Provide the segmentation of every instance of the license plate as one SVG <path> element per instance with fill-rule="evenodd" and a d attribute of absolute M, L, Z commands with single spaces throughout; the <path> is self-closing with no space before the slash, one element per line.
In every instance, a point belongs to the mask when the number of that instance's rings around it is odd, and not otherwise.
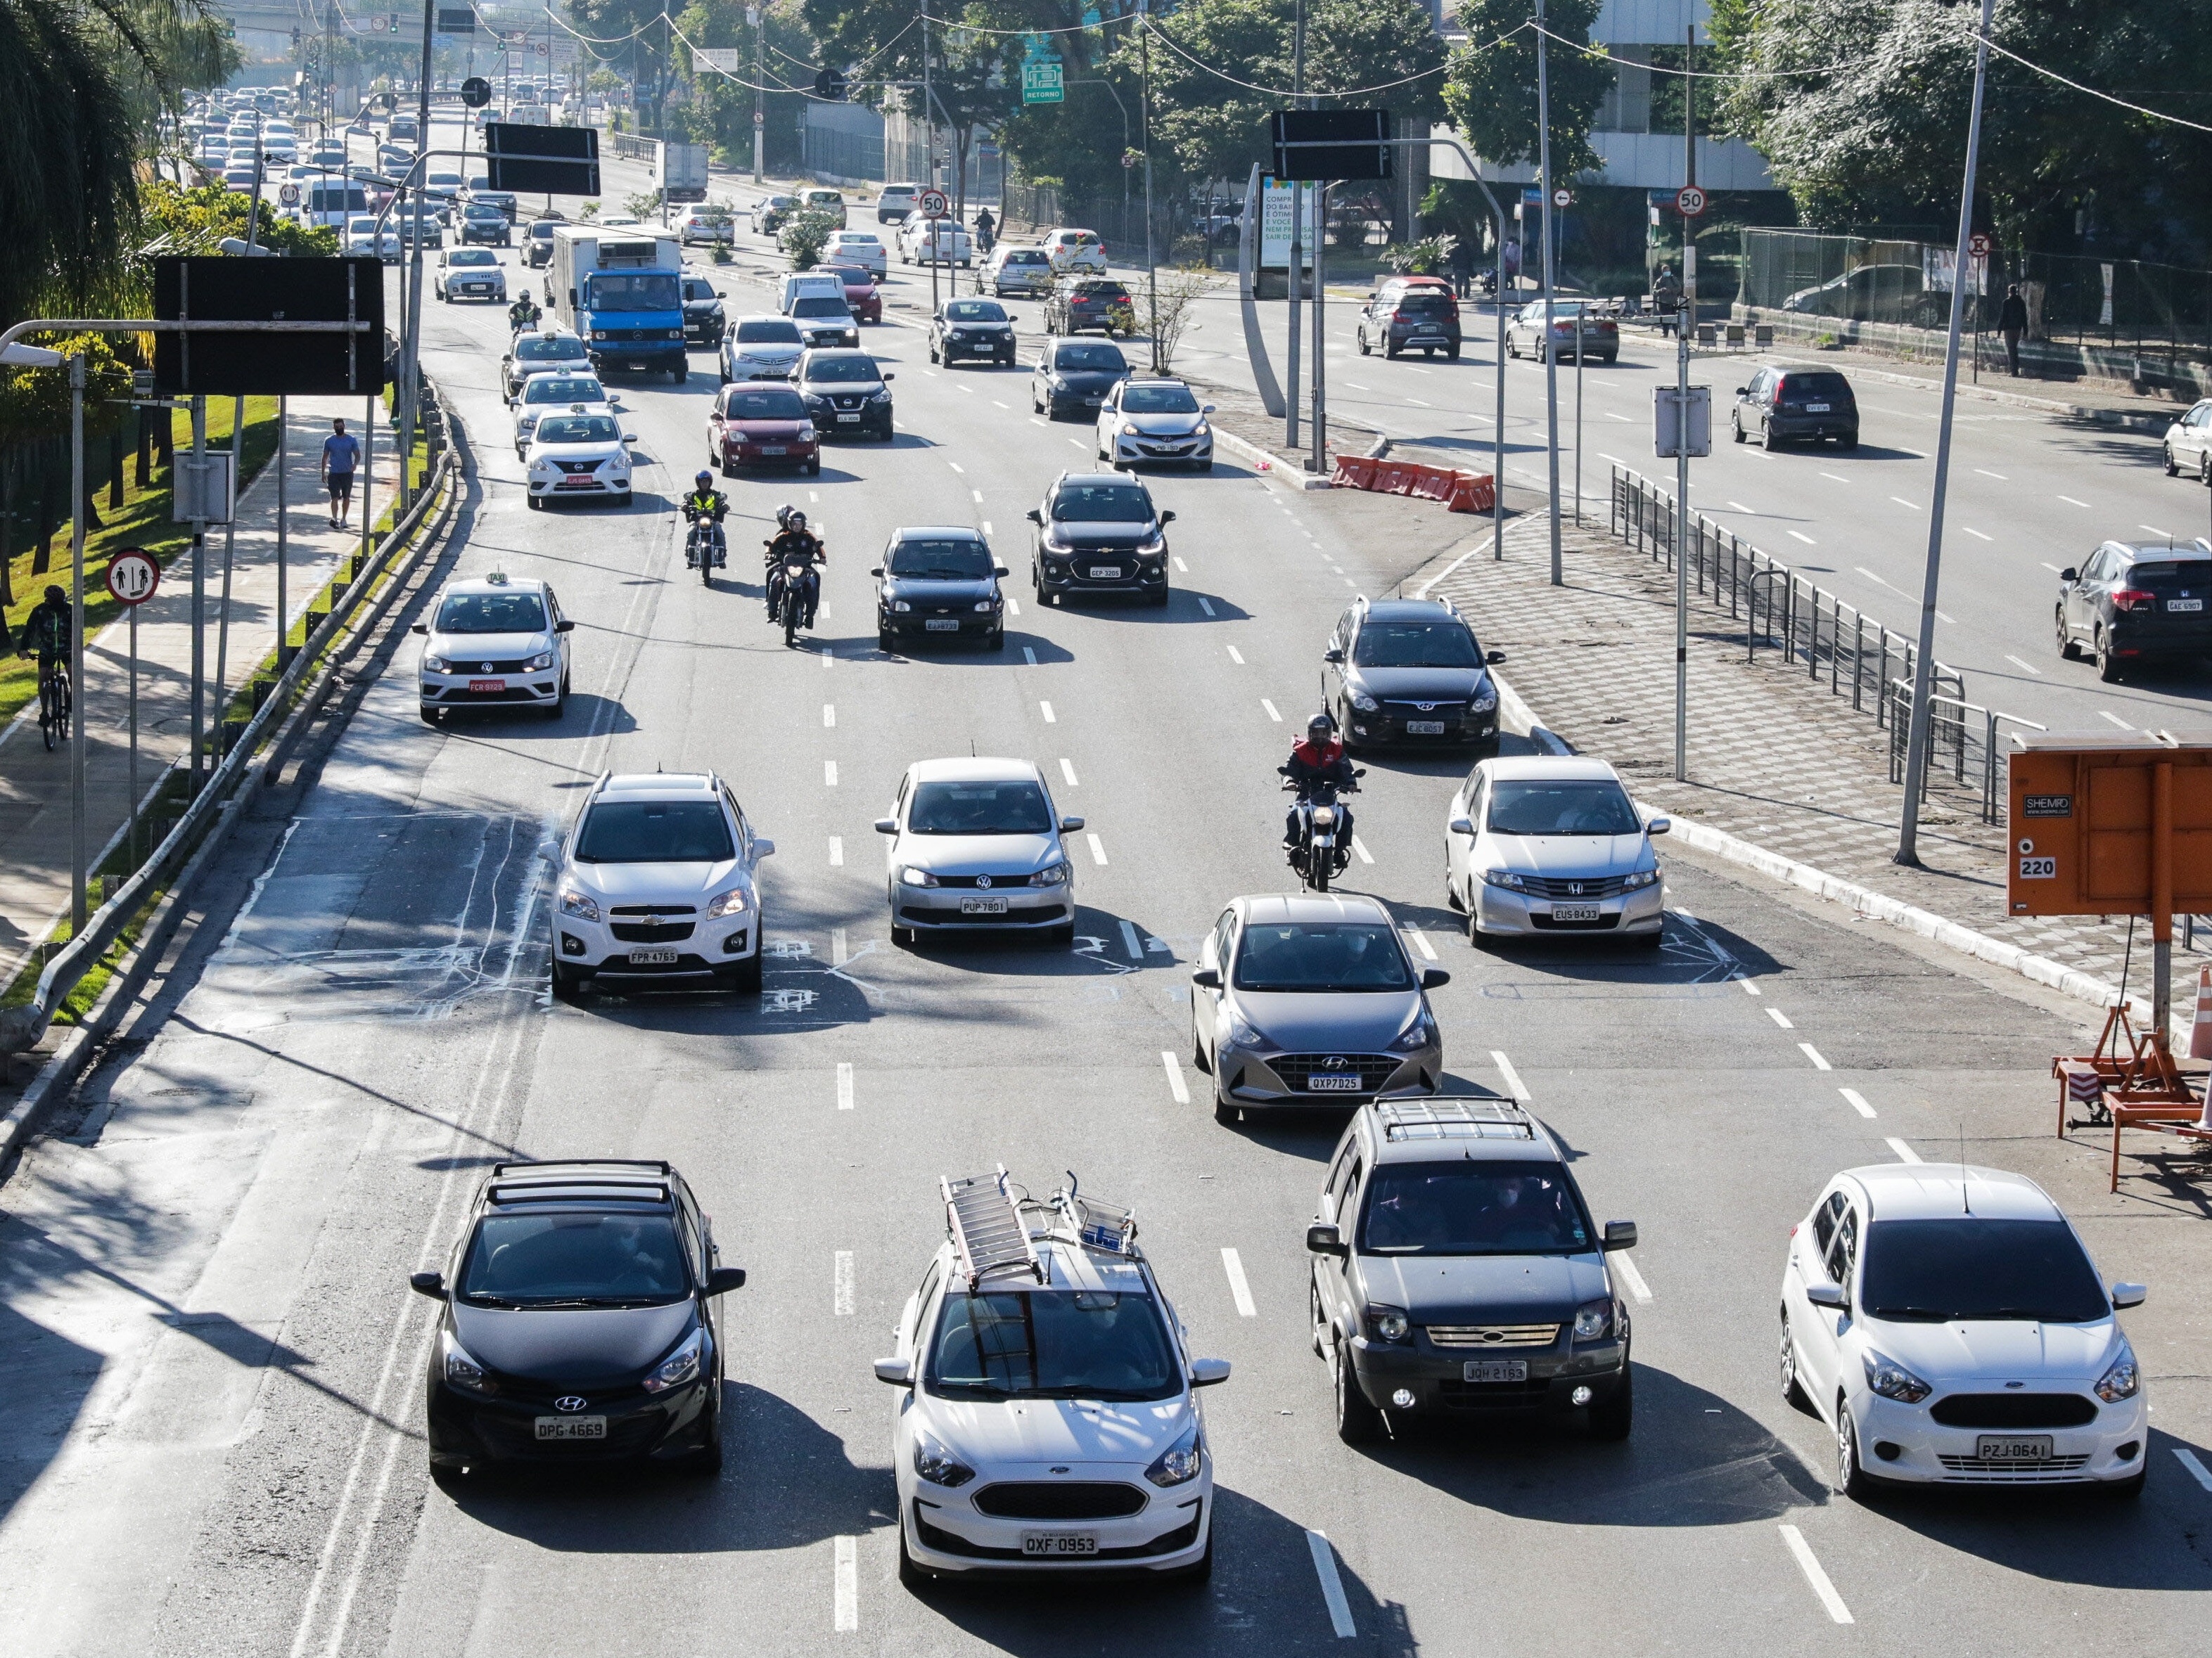
<path fill-rule="evenodd" d="M 929 619 L 925 622 L 925 630 L 930 632 L 957 632 L 960 625 L 956 619 Z"/>
<path fill-rule="evenodd" d="M 2166 600 L 2166 608 L 2168 612 L 2201 612 L 2203 608 L 2203 601 L 2200 599 Z"/>
<path fill-rule="evenodd" d="M 787 446 L 777 445 L 774 446 L 763 445 L 758 446 L 757 452 L 763 456 L 782 456 L 787 452 Z"/>
<path fill-rule="evenodd" d="M 836 417 L 839 423 L 859 423 L 861 416 L 857 412 L 853 413 L 839 413 Z"/>
<path fill-rule="evenodd" d="M 507 688 L 507 682 L 502 678 L 478 678 L 470 680 L 468 688 L 471 692 L 503 692 Z"/>
<path fill-rule="evenodd" d="M 1062 1558 L 1097 1556 L 1098 1546 L 1096 1534 L 1091 1533 L 1040 1533 L 1026 1532 L 1022 1534 L 1021 1543 L 1023 1556 L 1027 1558 Z"/>
<path fill-rule="evenodd" d="M 1095 406 L 1099 405 L 1103 401 L 1103 395 L 1087 395 L 1084 399 L 1086 404 Z"/>
<path fill-rule="evenodd" d="M 1306 1084 L 1307 1091 L 1330 1092 L 1358 1092 L 1362 1086 L 1362 1079 L 1357 1073 L 1316 1073 L 1309 1076 Z"/>
<path fill-rule="evenodd" d="M 2013 1462 L 2049 1460 L 2052 1454 L 2053 1439 L 2051 1436 L 1978 1436 L 1976 1455 L 1981 1461 Z"/>
<path fill-rule="evenodd" d="M 1525 1382 L 1528 1378 L 1528 1365 L 1525 1360 L 1492 1360 L 1468 1362 L 1463 1365 L 1463 1382 L 1469 1383 L 1509 1383 Z"/>
<path fill-rule="evenodd" d="M 599 487 L 595 479 L 586 478 L 569 478 L 560 481 L 556 486 L 556 489 L 575 490 L 594 489 Z"/>
<path fill-rule="evenodd" d="M 1446 729 L 1445 722 L 1441 721 L 1413 720 L 1407 723 L 1407 732 L 1413 735 L 1443 735 Z"/>
<path fill-rule="evenodd" d="M 1831 411 L 1832 405 L 1827 403 L 1809 403 L 1804 405 L 1807 413 L 1826 413 Z"/>
<path fill-rule="evenodd" d="M 676 965 L 679 954 L 672 949 L 664 950 L 633 950 L 628 953 L 629 964 L 637 966 Z"/>
<path fill-rule="evenodd" d="M 1553 904 L 1551 914 L 1554 920 L 1569 921 L 1594 921 L 1601 919 L 1602 912 L 1596 905 L 1567 905 Z"/>
<path fill-rule="evenodd" d="M 606 1418 L 603 1416 L 576 1416 L 573 1417 L 539 1417 L 535 1418 L 535 1438 L 540 1442 L 562 1441 L 604 1440 L 606 1436 Z"/>
<path fill-rule="evenodd" d="M 967 898 L 960 901 L 960 913 L 963 914 L 1005 914 L 1008 909 L 1008 901 L 1001 897 L 988 898 Z"/>
<path fill-rule="evenodd" d="M 1122 573 L 1120 567 L 1090 567 L 1087 573 L 1090 579 L 1097 580 L 1118 580 Z"/>

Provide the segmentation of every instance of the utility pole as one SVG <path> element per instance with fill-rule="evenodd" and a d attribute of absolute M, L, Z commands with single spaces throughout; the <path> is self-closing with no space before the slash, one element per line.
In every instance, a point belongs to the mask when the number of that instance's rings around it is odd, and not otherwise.
<path fill-rule="evenodd" d="M 1962 192 L 1952 272 L 1952 292 L 1918 643 L 1914 674 L 1899 841 L 1894 862 L 1917 866 L 1917 827 L 1929 744 L 1936 614 L 1966 285 L 1967 251 L 1972 231 L 1993 0 L 1982 0 Z M 2170 977 L 2172 917 L 2154 915 L 2154 971 L 2159 999 L 2163 1003 Z M 2156 1033 L 2162 1045 L 2167 1034 L 2162 1025 Z"/>
<path fill-rule="evenodd" d="M 72 479 L 71 545 L 73 572 L 70 677 L 73 705 L 70 722 L 71 908 L 73 936 L 84 929 L 88 916 L 86 793 L 86 691 L 83 670 L 84 594 L 84 551 L 87 495 L 85 479 L 84 430 L 85 352 L 82 349 L 70 355 L 69 364 L 72 433 Z"/>
<path fill-rule="evenodd" d="M 753 147 L 752 179 L 757 185 L 764 181 L 764 100 L 765 94 L 764 58 L 765 15 L 763 9 L 758 6 L 748 9 L 748 19 L 756 34 L 756 106 L 753 114 Z"/>
<path fill-rule="evenodd" d="M 1554 263 L 1550 125 L 1548 110 L 1548 62 L 1543 0 L 1536 0 L 1539 118 L 1542 286 L 1545 327 L 1543 358 L 1547 381 L 1548 497 L 1552 586 L 1564 585 L 1561 541 L 1558 388 L 1556 369 L 1557 344 L 1554 334 Z M 1577 353 L 1580 349 L 1580 326 L 1577 321 Z"/>
<path fill-rule="evenodd" d="M 1300 361 L 1300 294 L 1303 272 L 1304 186 L 1295 180 L 1289 182 L 1291 222 L 1287 274 L 1288 319 L 1285 395 L 1286 449 L 1294 452 L 1301 446 L 1298 382 Z M 1305 0 L 1297 0 L 1294 28 L 1293 103 L 1302 108 L 1305 31 Z"/>
<path fill-rule="evenodd" d="M 1140 141 L 1143 146 L 1144 194 L 1146 222 L 1145 240 L 1148 302 L 1148 325 L 1153 374 L 1164 375 L 1168 367 L 1162 359 L 1158 331 L 1158 318 L 1152 180 L 1153 173 L 1150 136 L 1149 44 L 1151 27 L 1148 0 L 1139 0 L 1140 44 Z"/>
<path fill-rule="evenodd" d="M 1694 290 L 1694 216 L 1684 216 L 1684 266 L 1675 332 L 1677 337 L 1675 544 L 1675 686 L 1674 780 L 1686 781 L 1686 633 L 1691 514 L 1689 509 L 1689 337 L 1696 313 Z M 1694 75 L 1683 76 L 1685 185 L 1695 185 Z M 1694 70 L 1694 27 L 1686 30 L 1686 69 Z M 1578 327 L 1578 369 L 1581 337 Z"/>
<path fill-rule="evenodd" d="M 412 458 L 418 412 L 420 326 L 425 192 L 418 179 L 414 194 L 413 235 L 410 256 L 403 375 L 400 390 L 398 453 L 400 483 L 394 504 L 403 513 L 413 497 Z M 434 0 L 424 0 L 418 106 L 418 127 L 422 155 L 427 155 L 434 145 L 429 112 Z"/>

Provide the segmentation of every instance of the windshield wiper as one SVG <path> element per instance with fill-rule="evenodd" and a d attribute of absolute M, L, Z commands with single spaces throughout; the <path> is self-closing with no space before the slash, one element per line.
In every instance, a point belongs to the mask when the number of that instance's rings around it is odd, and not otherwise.
<path fill-rule="evenodd" d="M 1949 1321 L 1954 1315 L 1949 1313 L 1931 1309 L 1918 1307 L 1892 1308 L 1877 1307 L 1868 1309 L 1875 1317 L 1908 1321 Z"/>
<path fill-rule="evenodd" d="M 470 1304 L 479 1304 L 510 1309 L 520 1309 L 524 1303 L 511 1298 L 489 1293 L 463 1291 L 459 1298 Z"/>

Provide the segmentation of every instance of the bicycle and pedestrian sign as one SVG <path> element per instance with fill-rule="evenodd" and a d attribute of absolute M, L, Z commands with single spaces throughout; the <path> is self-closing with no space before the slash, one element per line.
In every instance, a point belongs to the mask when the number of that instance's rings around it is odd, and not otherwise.
<path fill-rule="evenodd" d="M 160 569 L 154 559 L 143 550 L 135 548 L 121 550 L 111 556 L 106 570 L 106 583 L 112 598 L 125 606 L 134 607 L 152 598 L 159 588 Z"/>

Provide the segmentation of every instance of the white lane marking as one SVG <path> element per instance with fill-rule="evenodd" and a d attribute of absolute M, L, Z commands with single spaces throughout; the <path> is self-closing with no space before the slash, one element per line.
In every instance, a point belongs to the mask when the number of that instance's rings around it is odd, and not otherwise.
<path fill-rule="evenodd" d="M 1094 832 L 1087 834 L 1086 839 L 1096 865 L 1101 867 L 1107 866 L 1109 860 L 1100 836 Z"/>
<path fill-rule="evenodd" d="M 2002 481 L 2008 481 L 2007 475 L 2000 474 L 1977 467 L 1973 469 L 1979 475 Z"/>
<path fill-rule="evenodd" d="M 857 1538 L 841 1534 L 835 1539 L 834 1557 L 834 1628 L 836 1632 L 854 1632 L 858 1630 Z"/>
<path fill-rule="evenodd" d="M 834 728 L 836 725 L 836 714 L 834 704 L 825 703 L 823 709 L 823 724 L 825 728 Z"/>
<path fill-rule="evenodd" d="M 819 652 L 821 665 L 825 671 L 829 670 L 833 665 L 835 659 L 834 648 L 825 644 Z M 823 606 L 817 601 L 817 614 L 826 610 L 826 606 Z"/>
<path fill-rule="evenodd" d="M 1404 400 L 1412 405 L 1425 408 L 1432 408 L 1436 406 L 1419 398 L 1407 398 Z"/>
<path fill-rule="evenodd" d="M 831 957 L 833 967 L 842 967 L 850 958 L 848 932 L 844 927 L 833 928 L 831 935 L 832 947 Z"/>
<path fill-rule="evenodd" d="M 1177 1104 L 1187 1105 L 1191 1102 L 1178 1060 L 1172 1051 L 1162 1050 L 1160 1054 L 1173 1100 Z"/>
<path fill-rule="evenodd" d="M 1912 1164 L 1920 1164 L 1923 1160 L 1914 1150 L 1903 1139 L 1893 1137 L 1886 1138 L 1886 1144 L 1901 1162 Z"/>
<path fill-rule="evenodd" d="M 1042 428 L 1048 428 L 1048 422 L 1044 420 L 1037 418 L 1034 414 L 1030 418 L 1030 423 L 1036 425 Z"/>
<path fill-rule="evenodd" d="M 1756 515 L 1756 510 L 1741 502 L 1731 500 L 1726 503 L 1730 508 L 1741 512 Z"/>
<path fill-rule="evenodd" d="M 1346 1639 L 1356 1638 L 1357 1631 L 1340 1579 L 1332 1546 L 1322 1531 L 1308 1529 L 1306 1535 L 1322 1594 L 1336 1637 Z"/>
<path fill-rule="evenodd" d="M 971 489 L 971 495 L 975 504 L 981 504 L 984 498 L 981 491 Z"/>
<path fill-rule="evenodd" d="M 1990 536 L 1971 527 L 1960 525 L 1964 532 L 1984 542 L 1992 542 L 1994 538 Z"/>
<path fill-rule="evenodd" d="M 1076 772 L 1069 760 L 1062 756 L 1059 762 L 1066 782 L 1071 786 L 1079 786 Z"/>
<path fill-rule="evenodd" d="M 1345 586 L 1356 589 L 1356 583 L 1351 579 L 1347 577 L 1343 579 Z"/>
<path fill-rule="evenodd" d="M 1923 510 L 1917 504 L 1902 498 L 1893 495 L 1890 498 L 1895 503 L 1906 507 L 1910 510 L 1917 511 Z"/>
<path fill-rule="evenodd" d="M 1412 927 L 1405 930 L 1406 936 L 1410 938 L 1424 959 L 1433 962 L 1439 958 L 1419 927 Z"/>
<path fill-rule="evenodd" d="M 1807 545 L 1814 545 L 1817 544 L 1813 538 L 1794 530 L 1790 530 L 1786 532 L 1792 537 Z"/>
<path fill-rule="evenodd" d="M 2130 724 L 2108 711 L 2099 709 L 2100 716 L 2121 729 L 2131 731 L 2135 729 Z"/>
<path fill-rule="evenodd" d="M 1018 617 L 1022 614 L 1018 600 L 1011 593 L 1004 596 L 1008 615 Z M 989 532 L 987 524 L 986 533 Z"/>
<path fill-rule="evenodd" d="M 948 464 L 956 473 L 964 474 L 964 468 L 956 461 L 948 461 Z"/>
<path fill-rule="evenodd" d="M 1840 475 L 1820 471 L 1820 476 L 1832 481 L 1849 483 L 1852 481 Z"/>
<path fill-rule="evenodd" d="M 1841 1088 L 1838 1092 L 1863 1118 L 1875 1119 L 1877 1114 L 1875 1109 L 1857 1090 L 1848 1088 Z"/>
<path fill-rule="evenodd" d="M 1371 865 L 1375 860 L 1358 836 L 1355 833 L 1352 841 L 1352 849 L 1362 863 Z"/>
<path fill-rule="evenodd" d="M 1082 441 L 1071 438 L 1067 440 L 1072 446 L 1075 446 L 1081 450 L 1086 446 Z"/>
<path fill-rule="evenodd" d="M 1033 667 L 1039 665 L 1034 647 L 1024 647 L 1024 654 L 1025 665 Z"/>
<path fill-rule="evenodd" d="M 1754 997 L 1760 997 L 1762 993 L 1757 984 L 1748 977 L 1742 977 L 1737 981 L 1747 993 Z"/>
<path fill-rule="evenodd" d="M 852 1110 L 854 1106 L 854 1067 L 851 1062 L 838 1062 L 836 1073 L 836 1108 L 840 1110 Z"/>
<path fill-rule="evenodd" d="M 1173 556 L 1173 561 L 1178 572 L 1182 574 L 1188 574 L 1188 566 L 1180 556 Z"/>
<path fill-rule="evenodd" d="M 2054 574 L 2062 574 L 2060 568 L 2046 562 L 2041 562 L 2041 567 Z"/>
<path fill-rule="evenodd" d="M 2003 659 L 2032 675 L 2042 677 L 2042 671 L 2016 656 L 2008 653 Z"/>
<path fill-rule="evenodd" d="M 1056 723 L 1056 718 L 1051 703 L 1048 701 L 1040 701 L 1040 707 L 1042 719 L 1045 723 Z"/>
<path fill-rule="evenodd" d="M 833 1313 L 836 1315 L 852 1315 L 854 1310 L 854 1254 L 848 1250 L 835 1251 L 833 1271 Z"/>
<path fill-rule="evenodd" d="M 1621 415 L 1611 410 L 1604 411 L 1606 417 L 1626 423 L 1631 423 L 1630 417 Z"/>
<path fill-rule="evenodd" d="M 2204 1489 L 2212 1491 L 2212 1471 L 2208 1471 L 2204 1464 L 2189 1448 L 2173 1448 L 2177 1458 Z"/>
<path fill-rule="evenodd" d="M 1238 1253 L 1235 1248 L 1224 1247 L 1220 1252 L 1224 1270 L 1237 1312 L 1242 1317 L 1251 1318 L 1256 1316 L 1256 1309 Z"/>
<path fill-rule="evenodd" d="M 818 504 L 821 498 L 818 491 L 809 490 L 810 504 Z"/>
<path fill-rule="evenodd" d="M 1261 701 L 1261 706 L 1272 721 L 1277 723 L 1281 723 L 1282 718 L 1271 700 L 1263 697 Z"/>
<path fill-rule="evenodd" d="M 1770 1005 L 1765 1009 L 1771 1018 L 1781 1028 L 1786 1029 L 1794 1029 L 1792 1023 L 1779 1009 Z"/>
<path fill-rule="evenodd" d="M 1527 1104 L 1531 1101 L 1532 1096 L 1508 1057 L 1503 1051 L 1492 1050 L 1491 1056 L 1506 1084 L 1508 1090 L 1517 1102 Z"/>
<path fill-rule="evenodd" d="M 991 400 L 996 407 L 1011 411 L 1011 405 L 994 398 Z"/>
<path fill-rule="evenodd" d="M 1209 600 L 1200 597 L 1199 602 L 1201 609 L 1206 615 L 1210 617 L 1214 616 L 1215 612 Z"/>
<path fill-rule="evenodd" d="M 1347 381 L 1342 382 L 1356 390 L 1370 391 L 1373 388 L 1360 383 Z"/>
<path fill-rule="evenodd" d="M 1132 960 L 1141 961 L 1144 954 L 1142 944 L 1139 933 L 1132 922 L 1124 917 L 1119 923 L 1127 954 Z"/>
<path fill-rule="evenodd" d="M 838 783 L 837 762 L 834 760 L 826 760 L 823 763 L 823 780 L 825 786 L 836 786 Z"/>
<path fill-rule="evenodd" d="M 1784 1543 L 1832 1621 L 1839 1625 L 1851 1625 L 1853 1618 L 1796 1526 L 1783 1523 L 1778 1528 Z"/>
<path fill-rule="evenodd" d="M 1244 660 L 1240 653 L 1234 646 L 1226 647 L 1228 653 L 1232 662 L 1239 665 L 1244 665 Z"/>
<path fill-rule="evenodd" d="M 981 531 L 987 537 L 994 533 L 994 527 L 990 520 L 983 520 L 981 524 Z"/>
<path fill-rule="evenodd" d="M 2094 510 L 2090 507 L 2090 504 L 2062 494 L 2056 498 L 2070 504 L 2087 509 Z"/>
<path fill-rule="evenodd" d="M 834 835 L 828 838 L 828 860 L 830 866 L 836 867 L 844 865 L 842 838 Z"/>
<path fill-rule="evenodd" d="M 2144 530 L 2155 536 L 2171 542 L 2174 538 L 2172 531 L 2157 526 L 2139 523 L 2138 527 Z"/>
<path fill-rule="evenodd" d="M 1627 1252 L 1616 1252 L 1611 1258 L 1612 1264 L 1626 1283 L 1632 1293 L 1638 1302 L 1648 1303 L 1652 1300 L 1652 1292 Z"/>
<path fill-rule="evenodd" d="M 1798 1045 L 1802 1052 L 1817 1070 L 1826 1072 L 1833 1068 L 1810 1042 L 1801 1042 Z"/>

